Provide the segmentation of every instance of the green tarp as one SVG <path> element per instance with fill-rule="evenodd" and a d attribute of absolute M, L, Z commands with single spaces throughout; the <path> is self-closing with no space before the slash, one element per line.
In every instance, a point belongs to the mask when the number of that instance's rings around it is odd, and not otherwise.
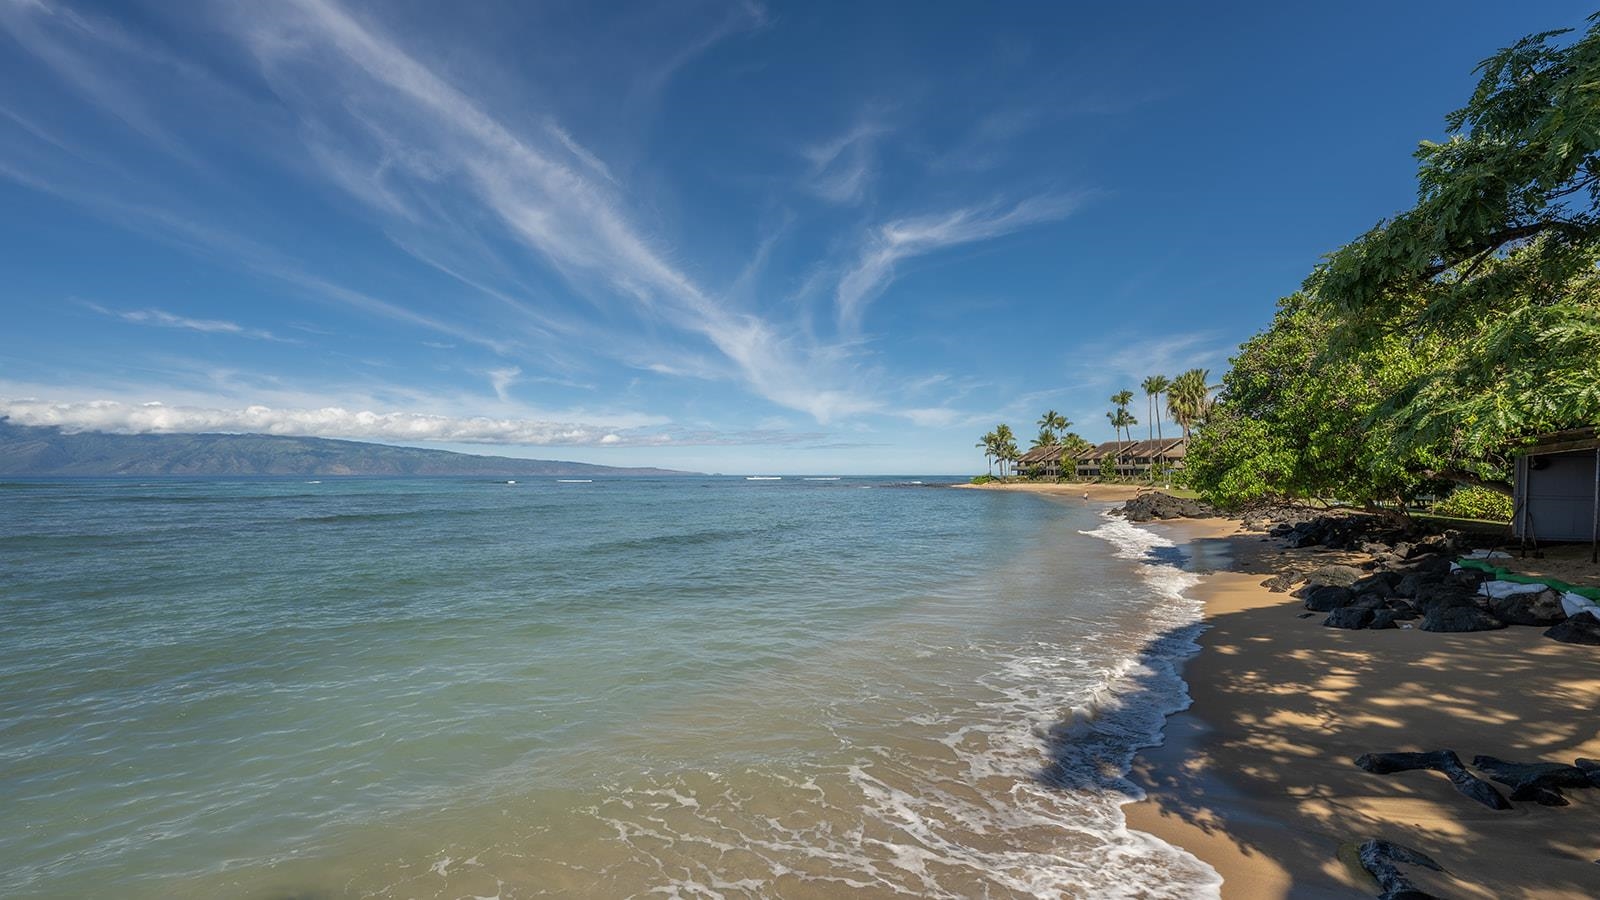
<path fill-rule="evenodd" d="M 1480 559 L 1461 559 L 1456 562 L 1463 568 L 1477 569 L 1493 575 L 1495 579 L 1525 584 L 1543 584 L 1560 591 L 1573 593 L 1600 603 L 1600 588 L 1575 586 L 1555 579 L 1523 575 L 1494 566 L 1491 561 Z"/>

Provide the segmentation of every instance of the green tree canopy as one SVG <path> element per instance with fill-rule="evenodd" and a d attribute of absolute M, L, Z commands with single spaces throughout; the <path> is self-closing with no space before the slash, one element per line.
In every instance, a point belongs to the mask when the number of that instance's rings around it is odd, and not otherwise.
<path fill-rule="evenodd" d="M 1446 116 L 1447 139 L 1420 145 L 1417 202 L 1330 255 L 1307 279 L 1302 293 L 1283 300 L 1272 327 L 1243 345 L 1214 408 L 1185 372 L 1167 391 L 1174 420 L 1199 431 L 1188 459 L 1193 483 L 1214 499 L 1228 504 L 1272 497 L 1325 497 L 1367 502 L 1408 497 L 1440 487 L 1439 479 L 1504 487 L 1510 453 L 1538 432 L 1600 423 L 1600 108 L 1600 21 L 1592 18 L 1586 32 L 1550 32 L 1529 36 L 1480 64 L 1477 88 L 1462 108 Z"/>
<path fill-rule="evenodd" d="M 1593 19 L 1587 32 L 1567 43 L 1567 30 L 1527 36 L 1479 65 L 1479 84 L 1465 106 L 1447 116 L 1448 140 L 1420 145 L 1418 203 L 1332 254 L 1305 284 L 1313 303 L 1336 324 L 1330 339 L 1335 353 L 1372 348 L 1396 334 L 1442 342 L 1458 352 L 1398 388 L 1378 416 L 1392 420 L 1398 452 L 1446 442 L 1459 459 L 1499 455 L 1533 433 L 1600 422 L 1600 291 L 1595 269 L 1600 260 L 1600 24 Z"/>

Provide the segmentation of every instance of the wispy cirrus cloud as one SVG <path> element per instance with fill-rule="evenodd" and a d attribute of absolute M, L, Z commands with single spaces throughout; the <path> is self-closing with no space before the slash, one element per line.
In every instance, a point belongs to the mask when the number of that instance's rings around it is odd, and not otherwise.
<path fill-rule="evenodd" d="M 840 135 L 804 148 L 802 154 L 810 165 L 806 184 L 809 190 L 823 199 L 836 204 L 855 204 L 864 198 L 874 174 L 875 161 L 874 152 L 877 141 L 889 131 L 887 125 L 874 121 L 863 121 Z"/>
<path fill-rule="evenodd" d="M 859 327 L 866 304 L 879 295 L 895 278 L 897 263 L 948 247 L 992 239 L 1043 223 L 1059 220 L 1071 214 L 1081 202 L 1078 197 L 1065 195 L 1043 195 L 1009 205 L 993 204 L 955 209 L 951 211 L 893 220 L 878 227 L 869 234 L 856 261 L 840 279 L 834 295 L 840 327 L 851 332 Z"/>
<path fill-rule="evenodd" d="M 1198 331 L 1181 334 L 1145 338 L 1128 336 L 1104 340 L 1100 352 L 1094 354 L 1094 364 L 1080 363 L 1079 367 L 1096 382 L 1136 381 L 1153 374 L 1161 373 L 1171 376 L 1192 368 L 1208 368 L 1220 371 L 1237 346 L 1214 331 Z"/>
<path fill-rule="evenodd" d="M 529 249 L 577 284 L 598 283 L 611 295 L 628 299 L 637 314 L 707 340 L 732 366 L 749 389 L 775 403 L 809 413 L 820 422 L 878 409 L 881 404 L 859 390 L 849 351 L 811 341 L 800 333 L 713 295 L 672 262 L 660 243 L 635 226 L 614 180 L 595 176 L 597 159 L 550 120 L 542 131 L 555 139 L 548 147 L 518 133 L 388 38 L 338 6 L 321 0 L 296 0 L 297 17 L 247 8 L 243 30 L 267 77 L 297 114 L 314 122 L 309 135 L 339 129 L 378 127 L 386 140 L 400 134 L 418 152 L 446 167 L 406 183 L 408 191 L 438 193 L 441 206 L 459 203 L 462 191 L 503 225 L 505 235 Z M 387 193 L 352 188 L 351 196 L 380 208 L 388 206 Z M 329 179 L 345 187 L 351 171 L 379 172 L 375 167 L 341 166 Z M 343 113 L 349 103 L 381 112 L 354 119 Z M 323 102 L 329 82 L 340 85 L 336 107 Z M 403 172 L 384 171 L 386 191 Z"/>
<path fill-rule="evenodd" d="M 287 338 L 278 337 L 268 330 L 248 327 L 226 320 L 193 318 L 176 314 L 157 308 L 126 310 L 115 310 L 89 302 L 88 308 L 98 313 L 135 324 L 181 329 L 204 333 L 225 334 L 261 340 L 289 342 Z"/>
<path fill-rule="evenodd" d="M 490 381 L 491 386 L 499 400 L 503 402 L 509 402 L 508 390 L 519 378 L 522 374 L 520 367 L 513 366 L 491 370 L 486 373 Z"/>

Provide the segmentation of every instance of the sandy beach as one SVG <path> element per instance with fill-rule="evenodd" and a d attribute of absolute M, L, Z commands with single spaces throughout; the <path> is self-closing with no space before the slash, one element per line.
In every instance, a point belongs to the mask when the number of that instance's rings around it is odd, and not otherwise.
<path fill-rule="evenodd" d="M 1480 753 L 1520 762 L 1572 762 L 1576 756 L 1600 757 L 1600 648 L 1552 642 L 1533 627 L 1444 635 L 1413 629 L 1348 631 L 1321 627 L 1322 613 L 1304 617 L 1300 600 L 1259 586 L 1294 553 L 1327 562 L 1356 561 L 1350 554 L 1284 549 L 1259 534 L 1237 533 L 1237 522 L 1214 520 L 1151 526 L 1196 548 L 1200 557 L 1232 560 L 1196 587 L 1209 624 L 1200 653 L 1183 668 L 1193 701 L 1192 709 L 1169 720 L 1165 745 L 1140 755 L 1131 776 L 1149 792 L 1149 800 L 1125 806 L 1130 825 L 1196 853 L 1224 875 L 1224 898 L 1374 896 L 1375 883 L 1351 863 L 1354 847 L 1370 837 L 1385 838 L 1428 854 L 1448 871 L 1442 875 L 1413 867 L 1405 869 L 1419 887 L 1446 898 L 1580 898 L 1600 896 L 1600 789 L 1568 791 L 1569 807 L 1547 807 L 1519 800 L 1510 811 L 1493 811 L 1458 793 L 1443 775 L 1426 770 L 1374 776 L 1351 762 L 1364 752 L 1454 750 L 1468 765 Z"/>
<path fill-rule="evenodd" d="M 984 484 L 960 483 L 950 485 L 955 488 L 991 491 L 1018 492 L 1041 494 L 1063 499 L 1082 499 L 1086 494 L 1091 502 L 1118 502 L 1128 500 L 1139 494 L 1151 491 L 1151 487 L 1126 484 L 1055 483 L 1039 482 L 1019 482 L 1013 483 L 991 482 Z"/>

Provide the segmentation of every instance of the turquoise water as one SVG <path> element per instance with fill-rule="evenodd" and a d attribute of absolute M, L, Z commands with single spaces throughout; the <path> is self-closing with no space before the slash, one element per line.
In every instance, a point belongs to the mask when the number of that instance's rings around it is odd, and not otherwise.
<path fill-rule="evenodd" d="M 1215 875 L 1188 855 L 1121 827 L 1119 768 L 1185 698 L 1166 661 L 1185 653 L 1196 611 L 1181 596 L 1184 574 L 1146 558 L 1161 541 L 1084 505 L 875 479 L 753 481 L 713 478 L 592 481 L 333 479 L 5 482 L 0 491 L 0 897 L 241 897 L 810 896 L 1193 896 L 1215 890 Z"/>

